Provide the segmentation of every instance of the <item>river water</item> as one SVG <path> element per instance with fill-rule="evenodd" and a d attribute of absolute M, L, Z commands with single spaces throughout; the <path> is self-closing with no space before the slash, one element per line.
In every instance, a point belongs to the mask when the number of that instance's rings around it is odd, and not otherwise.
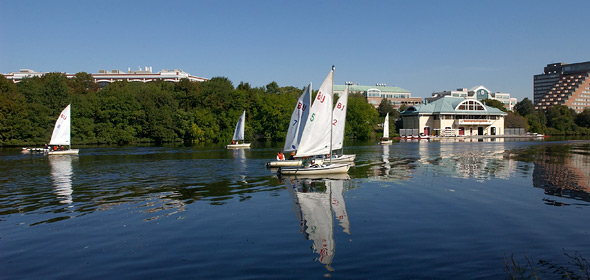
<path fill-rule="evenodd" d="M 502 279 L 507 276 L 505 261 L 510 269 L 525 266 L 528 260 L 534 268 L 550 278 L 559 278 L 547 266 L 566 267 L 574 255 L 590 257 L 590 141 L 522 141 L 517 142 L 399 142 L 384 146 L 368 143 L 354 143 L 345 148 L 345 153 L 356 153 L 357 159 L 348 177 L 318 178 L 279 178 L 274 171 L 265 168 L 265 163 L 274 157 L 283 143 L 259 145 L 246 150 L 229 150 L 219 147 L 82 147 L 78 156 L 21 155 L 18 149 L 0 149 L 0 279 L 177 279 L 229 278 L 252 279 L 384 278 L 391 279 Z"/>

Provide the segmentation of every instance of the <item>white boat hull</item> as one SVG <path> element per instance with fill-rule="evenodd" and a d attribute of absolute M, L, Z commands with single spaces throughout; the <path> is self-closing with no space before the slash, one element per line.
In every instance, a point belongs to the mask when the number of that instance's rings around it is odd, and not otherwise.
<path fill-rule="evenodd" d="M 251 143 L 241 143 L 239 144 L 230 144 L 226 145 L 226 148 L 229 149 L 235 149 L 246 148 L 250 148 Z"/>
<path fill-rule="evenodd" d="M 384 145 L 391 144 L 394 142 L 392 140 L 383 140 L 378 143 Z"/>
<path fill-rule="evenodd" d="M 302 160 L 284 160 L 282 161 L 275 161 L 267 162 L 266 166 L 269 168 L 286 167 L 295 167 L 304 165 Z"/>
<path fill-rule="evenodd" d="M 356 155 L 354 154 L 348 155 L 344 154 L 346 155 L 337 156 L 333 156 L 331 160 L 331 162 L 334 163 L 341 163 L 350 162 L 354 162 Z M 331 159 L 324 159 L 324 162 L 329 162 L 330 160 Z"/>
<path fill-rule="evenodd" d="M 318 175 L 340 173 L 347 173 L 351 165 L 339 163 L 341 164 L 317 165 L 310 167 L 299 167 L 291 168 L 293 167 L 280 168 L 278 172 L 282 175 Z"/>
<path fill-rule="evenodd" d="M 66 150 L 48 151 L 47 154 L 50 155 L 70 155 L 77 154 L 79 153 L 79 149 L 68 149 L 70 150 Z"/>

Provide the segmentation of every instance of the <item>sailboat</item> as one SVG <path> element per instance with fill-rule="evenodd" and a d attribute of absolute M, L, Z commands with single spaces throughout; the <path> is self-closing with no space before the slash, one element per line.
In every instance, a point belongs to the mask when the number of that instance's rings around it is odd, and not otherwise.
<path fill-rule="evenodd" d="M 245 115 L 245 110 L 244 110 L 236 125 L 233 136 L 232 140 L 232 144 L 225 145 L 227 149 L 244 148 L 250 148 L 251 143 L 244 143 L 244 137 Z M 242 141 L 242 143 L 239 142 Z"/>
<path fill-rule="evenodd" d="M 333 109 L 332 134 L 332 151 L 340 150 L 343 149 L 343 144 L 345 132 L 346 113 L 347 109 L 348 91 L 348 85 L 345 90 L 338 100 L 335 107 Z M 357 155 L 351 154 L 340 154 L 340 155 L 332 153 L 331 158 L 331 162 L 353 162 L 356 156 Z"/>
<path fill-rule="evenodd" d="M 53 131 L 51 139 L 49 145 L 48 155 L 59 155 L 78 154 L 80 150 L 76 149 L 71 149 L 71 118 L 70 103 L 61 113 L 56 122 Z"/>
<path fill-rule="evenodd" d="M 282 175 L 315 175 L 320 174 L 343 173 L 349 172 L 350 165 L 346 164 L 333 163 L 324 161 L 323 164 L 318 164 L 311 157 L 318 155 L 322 155 L 331 154 L 332 151 L 331 146 L 333 111 L 332 112 L 333 102 L 333 87 L 334 67 L 332 69 L 322 84 L 314 101 L 310 109 L 309 116 L 302 133 L 300 142 L 295 157 L 305 158 L 303 167 L 281 167 L 278 172 Z"/>
<path fill-rule="evenodd" d="M 310 83 L 303 91 L 302 95 L 300 96 L 292 114 L 283 150 L 286 154 L 290 152 L 294 153 L 299 146 L 302 133 L 308 118 L 311 105 L 311 98 L 312 84 Z M 280 160 L 267 162 L 266 166 L 270 168 L 277 167 L 300 166 L 303 164 L 302 158 L 294 159 Z"/>
<path fill-rule="evenodd" d="M 393 140 L 389 139 L 389 113 L 387 113 L 383 125 L 383 136 L 380 141 L 380 144 L 392 144 Z"/>

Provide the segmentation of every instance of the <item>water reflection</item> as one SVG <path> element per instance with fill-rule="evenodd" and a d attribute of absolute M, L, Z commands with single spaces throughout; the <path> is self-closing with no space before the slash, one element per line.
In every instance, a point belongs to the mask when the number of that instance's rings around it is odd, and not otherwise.
<path fill-rule="evenodd" d="M 72 185 L 72 157 L 68 155 L 61 156 L 50 156 L 48 157 L 51 168 L 51 174 L 54 186 L 53 190 L 58 199 L 60 203 L 67 204 L 72 204 L 72 192 L 73 194 Z"/>
<path fill-rule="evenodd" d="M 552 196 L 561 197 L 590 202 L 590 145 L 578 145 L 574 146 L 566 145 L 554 145 L 550 146 L 546 146 L 535 149 L 533 179 L 533 186 L 544 189 L 544 193 Z M 570 204 L 546 198 L 544 200 L 547 205 L 564 206 Z"/>
<path fill-rule="evenodd" d="M 350 224 L 343 195 L 345 180 L 323 179 L 286 179 L 285 183 L 292 199 L 294 212 L 300 224 L 300 232 L 304 235 L 306 239 L 314 241 L 312 248 L 314 253 L 318 254 L 317 260 L 324 265 L 328 271 L 334 271 L 331 265 L 333 260 L 335 251 L 334 230 L 334 216 L 345 233 L 350 234 Z"/>

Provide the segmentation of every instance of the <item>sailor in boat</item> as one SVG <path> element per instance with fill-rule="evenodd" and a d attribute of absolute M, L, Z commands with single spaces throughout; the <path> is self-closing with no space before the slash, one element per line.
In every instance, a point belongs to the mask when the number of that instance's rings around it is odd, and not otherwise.
<path fill-rule="evenodd" d="M 283 153 L 279 151 L 277 154 L 277 159 L 278 161 L 282 161 L 285 160 L 284 154 Z"/>
<path fill-rule="evenodd" d="M 293 150 L 290 155 L 289 160 L 294 160 L 295 158 L 294 159 L 295 153 Z"/>

